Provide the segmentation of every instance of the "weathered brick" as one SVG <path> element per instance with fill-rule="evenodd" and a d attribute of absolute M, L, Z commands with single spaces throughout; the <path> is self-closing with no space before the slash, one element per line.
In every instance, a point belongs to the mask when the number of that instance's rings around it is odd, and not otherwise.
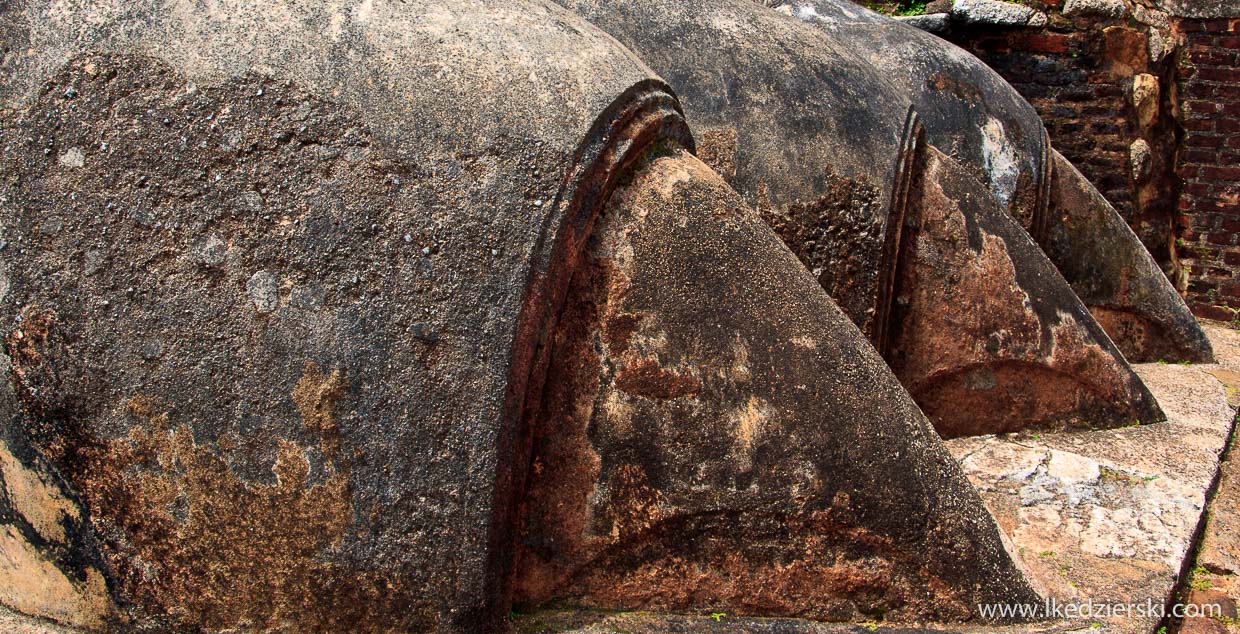
<path fill-rule="evenodd" d="M 1018 38 L 1012 43 L 1022 50 L 1035 53 L 1054 54 L 1062 54 L 1067 52 L 1072 42 L 1072 38 L 1068 35 L 1055 33 L 1037 33 Z"/>
<path fill-rule="evenodd" d="M 1211 114 L 1200 118 L 1196 118 L 1186 119 L 1182 122 L 1182 126 L 1188 131 L 1193 132 L 1207 132 L 1214 131 L 1216 123 L 1215 115 Z"/>
<path fill-rule="evenodd" d="M 1233 311 L 1223 306 L 1212 305 L 1208 304 L 1193 304 L 1191 307 L 1192 312 L 1199 317 L 1208 319 L 1212 319 L 1222 321 L 1228 321 L 1232 320 L 1235 314 Z"/>
<path fill-rule="evenodd" d="M 1213 194 L 1213 188 L 1211 184 L 1198 182 L 1191 182 L 1186 184 L 1185 184 L 1182 191 L 1191 196 L 1209 196 Z"/>
<path fill-rule="evenodd" d="M 1203 166 L 1199 172 L 1199 177 L 1205 179 L 1232 182 L 1240 181 L 1240 167 Z"/>
<path fill-rule="evenodd" d="M 1229 51 L 1213 49 L 1190 51 L 1188 58 L 1190 62 L 1199 65 L 1203 65 L 1227 67 L 1233 64 L 1235 60 L 1235 54 Z"/>
<path fill-rule="evenodd" d="M 1240 82 L 1240 69 L 1219 67 L 1209 67 L 1203 66 L 1198 68 L 1196 78 L 1206 81 L 1231 82 Z"/>
<path fill-rule="evenodd" d="M 1199 163 L 1214 163 L 1217 155 L 1216 150 L 1197 148 L 1190 148 L 1183 150 L 1180 156 L 1180 164 Z"/>
<path fill-rule="evenodd" d="M 1201 30 L 1205 32 L 1220 33 L 1225 33 L 1230 31 L 1230 21 L 1226 19 L 1215 19 L 1213 20 L 1203 21 L 1201 24 Z"/>
<path fill-rule="evenodd" d="M 1184 144 L 1189 147 L 1214 148 L 1219 148 L 1223 146 L 1225 137 L 1201 134 L 1191 134 L 1185 139 Z M 1192 176 L 1180 176 L 1184 179 Z"/>

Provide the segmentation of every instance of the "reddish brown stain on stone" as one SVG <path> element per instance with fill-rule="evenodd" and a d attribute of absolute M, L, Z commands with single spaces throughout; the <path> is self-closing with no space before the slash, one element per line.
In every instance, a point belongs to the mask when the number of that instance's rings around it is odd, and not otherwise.
<path fill-rule="evenodd" d="M 105 537 L 105 555 L 117 579 L 120 594 L 132 601 L 139 617 L 177 625 L 220 629 L 247 625 L 259 629 L 293 627 L 314 632 L 349 623 L 372 631 L 393 618 L 377 610 L 362 619 L 356 607 L 375 600 L 381 606 L 409 593 L 407 589 L 391 586 L 375 587 L 378 576 L 332 564 L 332 550 L 339 546 L 352 519 L 349 462 L 342 460 L 333 407 L 347 386 L 339 370 L 324 375 L 316 364 L 308 363 L 292 395 L 307 429 L 319 439 L 317 448 L 324 460 L 320 481 L 311 479 L 310 449 L 288 439 L 278 439 L 278 456 L 272 468 L 275 484 L 245 482 L 236 475 L 219 449 L 195 440 L 188 426 L 176 424 L 169 413 L 142 395 L 131 399 L 126 407 L 133 423 L 126 437 L 79 449 L 83 466 L 77 482 L 99 533 Z M 238 442 L 226 436 L 218 441 L 221 448 Z M 419 606 L 406 604 L 410 614 Z"/>
<path fill-rule="evenodd" d="M 647 357 L 627 364 L 617 372 L 615 383 L 617 388 L 631 395 L 655 399 L 670 399 L 697 395 L 702 389 L 701 381 L 690 374 L 678 372 L 661 367 L 657 359 Z"/>

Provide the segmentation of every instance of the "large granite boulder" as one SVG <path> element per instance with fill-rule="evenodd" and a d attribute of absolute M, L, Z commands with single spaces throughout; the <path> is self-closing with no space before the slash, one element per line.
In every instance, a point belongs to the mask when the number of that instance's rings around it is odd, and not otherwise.
<path fill-rule="evenodd" d="M 999 206 L 985 187 L 950 190 L 955 197 L 918 198 L 930 189 L 918 187 L 930 148 L 917 105 L 847 39 L 827 36 L 818 26 L 788 17 L 749 0 L 559 0 L 636 51 L 674 87 L 698 136 L 698 155 L 718 170 L 770 223 L 893 367 L 942 433 L 953 435 L 1072 425 L 1121 426 L 1163 419 L 1157 405 L 1114 345 L 1045 258 L 1013 222 L 990 218 Z M 952 216 L 969 227 L 969 241 L 963 232 L 940 243 L 937 257 L 927 257 L 904 233 L 916 214 Z M 980 233 L 988 235 L 989 253 L 1007 264 L 996 268 L 981 262 Z M 927 297 L 938 293 L 940 301 L 911 310 L 899 298 Z M 950 162 L 961 174 L 953 182 L 973 179 L 974 171 Z M 958 381 L 975 375 L 990 377 L 964 389 Z"/>
<path fill-rule="evenodd" d="M 971 54 L 935 36 L 844 0 L 768 0 L 766 4 L 820 29 L 827 38 L 852 49 L 880 71 L 916 108 L 931 143 L 969 169 L 1031 234 L 1130 361 L 1210 361 L 1213 355 L 1208 341 L 1178 293 L 1116 211 L 1067 162 L 1055 156 L 1038 113 L 1003 78 Z M 1029 12 L 1027 7 L 1008 5 Z"/>
<path fill-rule="evenodd" d="M 1005 553 L 1001 539 L 928 423 L 869 345 L 759 217 L 712 171 L 682 150 L 652 154 L 611 198 L 574 277 L 535 430 L 531 484 L 523 505 L 514 587 L 517 606 L 552 605 L 803 617 L 832 620 L 956 621 L 974 618 L 978 603 L 1025 601 L 1036 595 Z"/>
<path fill-rule="evenodd" d="M 30 565 L 5 574 L 35 575 L 81 592 L 83 609 L 48 613 L 24 596 L 14 607 L 67 621 L 173 628 L 282 627 L 305 631 L 483 629 L 505 614 L 506 538 L 518 476 L 521 411 L 577 244 L 585 238 L 602 196 L 628 156 L 659 140 L 692 144 L 671 96 L 643 64 L 604 34 L 556 6 L 526 1 L 487 7 L 465 2 L 301 4 L 262 1 L 228 6 L 119 1 L 69 8 L 47 3 L 6 3 L 2 23 L 16 25 L 18 56 L 2 79 L 2 128 L 3 321 L 19 409 L 5 412 L 4 439 L 16 459 L 66 501 L 62 535 L 25 514 L 8 525 L 5 555 L 23 548 Z"/>

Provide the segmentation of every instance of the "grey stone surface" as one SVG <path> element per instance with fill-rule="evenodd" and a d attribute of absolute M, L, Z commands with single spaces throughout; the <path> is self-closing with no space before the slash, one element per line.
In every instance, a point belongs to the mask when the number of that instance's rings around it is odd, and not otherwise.
<path fill-rule="evenodd" d="M 927 14 L 908 16 L 897 16 L 895 19 L 903 23 L 927 32 L 937 34 L 946 33 L 950 27 L 950 15 L 947 13 L 932 13 Z"/>
<path fill-rule="evenodd" d="M 272 313 L 279 305 L 279 281 L 271 271 L 262 270 L 255 273 L 247 280 L 246 285 L 247 292 L 256 311 L 261 314 Z"/>
<path fill-rule="evenodd" d="M 1152 152 L 1148 143 L 1143 139 L 1137 139 L 1129 146 L 1129 164 L 1133 180 L 1137 182 L 1144 182 L 1148 176 L 1152 157 Z"/>
<path fill-rule="evenodd" d="M 1045 26 L 1047 19 L 1045 13 L 1024 5 L 998 0 L 954 0 L 951 12 L 952 19 L 969 24 L 1021 27 L 1027 26 L 1036 27 Z"/>
<path fill-rule="evenodd" d="M 1081 15 L 1119 19 L 1128 16 L 1130 12 L 1128 5 L 1124 0 L 1066 0 L 1061 11 L 1066 15 L 1073 16 Z"/>
<path fill-rule="evenodd" d="M 1240 17 L 1240 0 L 1158 0 L 1159 7 L 1177 17 L 1201 19 Z"/>
<path fill-rule="evenodd" d="M 210 234 L 203 243 L 200 248 L 198 254 L 199 261 L 204 265 L 214 267 L 223 264 L 227 255 L 227 246 L 216 234 Z"/>

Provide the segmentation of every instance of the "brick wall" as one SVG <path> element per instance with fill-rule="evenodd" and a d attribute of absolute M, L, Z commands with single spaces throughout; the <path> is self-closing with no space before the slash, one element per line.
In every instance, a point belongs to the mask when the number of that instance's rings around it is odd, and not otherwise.
<path fill-rule="evenodd" d="M 1184 20 L 1175 21 L 1183 43 L 1177 55 L 1179 119 L 1182 127 L 1182 141 L 1178 157 L 1178 175 L 1182 179 L 1177 224 L 1178 237 L 1175 254 L 1186 285 L 1188 303 L 1197 315 L 1234 321 L 1240 305 L 1240 64 L 1240 19 Z"/>

